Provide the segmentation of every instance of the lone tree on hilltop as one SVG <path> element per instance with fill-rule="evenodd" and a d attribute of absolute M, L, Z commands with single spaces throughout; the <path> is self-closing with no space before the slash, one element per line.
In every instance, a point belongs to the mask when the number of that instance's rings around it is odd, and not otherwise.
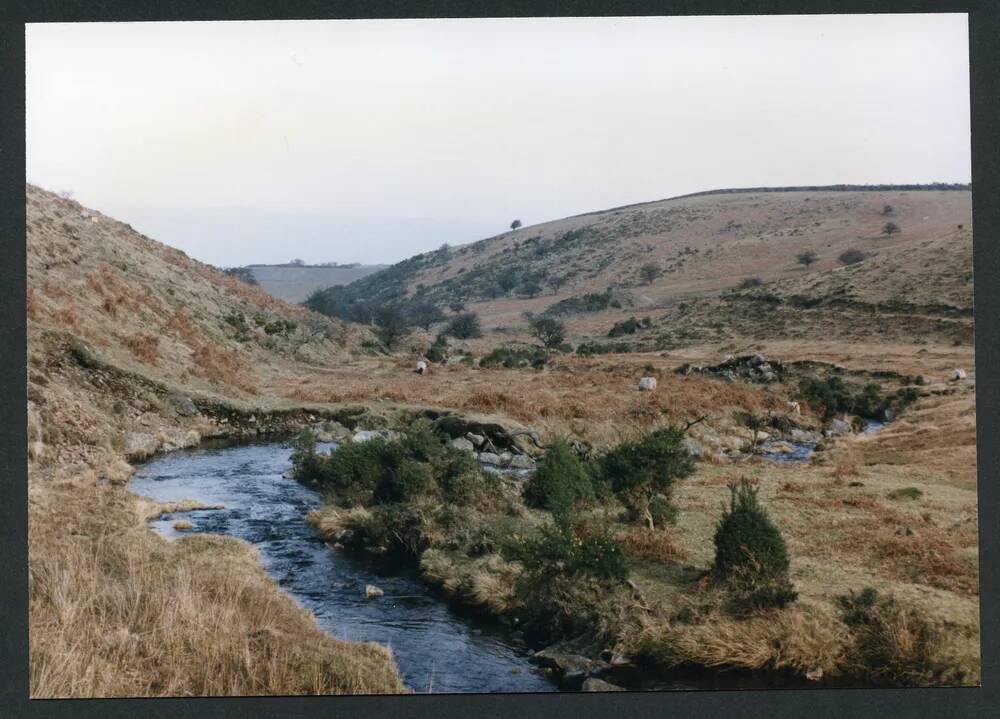
<path fill-rule="evenodd" d="M 901 231 L 899 226 L 895 223 L 890 221 L 885 224 L 882 229 L 882 233 L 888 236 Z"/>
<path fill-rule="evenodd" d="M 659 265 L 652 263 L 645 263 L 640 269 L 640 275 L 645 284 L 649 284 L 662 274 L 662 270 Z"/>
<path fill-rule="evenodd" d="M 808 269 L 811 265 L 817 261 L 818 257 L 817 253 L 811 250 L 807 250 L 796 255 L 796 259 L 798 263 L 803 265 Z"/>
<path fill-rule="evenodd" d="M 510 223 L 510 228 L 512 231 L 517 229 L 521 227 L 522 223 L 520 219 L 515 219 Z"/>
<path fill-rule="evenodd" d="M 565 325 L 560 321 L 551 317 L 539 316 L 529 316 L 528 319 L 532 335 L 539 339 L 546 348 L 558 347 L 565 339 Z"/>

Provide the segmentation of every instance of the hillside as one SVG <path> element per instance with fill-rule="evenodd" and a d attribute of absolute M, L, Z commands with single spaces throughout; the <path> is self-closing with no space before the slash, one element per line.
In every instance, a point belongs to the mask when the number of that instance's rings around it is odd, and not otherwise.
<path fill-rule="evenodd" d="M 524 328 L 524 312 L 555 314 L 566 321 L 572 340 L 604 336 L 615 322 L 633 314 L 652 318 L 648 347 L 663 349 L 724 337 L 759 335 L 762 321 L 769 337 L 827 336 L 831 328 L 848 338 L 860 332 L 869 337 L 891 329 L 900 340 L 915 330 L 948 340 L 971 341 L 972 274 L 971 267 L 971 196 L 968 189 L 836 189 L 812 188 L 714 192 L 618 208 L 522 228 L 470 244 L 419 255 L 346 286 L 325 291 L 311 306 L 326 313 L 354 319 L 365 316 L 365 306 L 425 300 L 443 307 L 459 301 L 480 315 L 486 328 Z M 861 251 L 864 260 L 845 268 L 837 258 L 847 250 Z M 807 269 L 795 260 L 803 251 L 814 251 L 818 259 Z M 887 235 L 882 228 L 891 221 L 902 231 Z M 821 315 L 801 313 L 821 306 L 824 322 L 815 321 Z M 733 292 L 748 278 L 755 286 Z"/>
<path fill-rule="evenodd" d="M 28 433 L 31 693 L 32 697 L 392 692 L 404 690 L 391 654 L 384 647 L 340 641 L 320 632 L 312 618 L 272 584 L 249 545 L 223 537 L 191 536 L 171 543 L 152 533 L 145 521 L 171 508 L 139 498 L 126 489 L 135 463 L 156 452 L 196 446 L 206 437 L 251 437 L 263 431 L 286 431 L 309 420 L 309 413 L 268 395 L 266 385 L 301 370 L 341 362 L 368 334 L 286 303 L 133 231 L 129 226 L 35 187 L 27 186 Z"/>
<path fill-rule="evenodd" d="M 299 303 L 305 300 L 315 291 L 333 286 L 348 284 L 387 267 L 386 265 L 314 266 L 274 265 L 251 265 L 246 268 L 251 272 L 254 278 L 266 292 L 287 302 Z"/>

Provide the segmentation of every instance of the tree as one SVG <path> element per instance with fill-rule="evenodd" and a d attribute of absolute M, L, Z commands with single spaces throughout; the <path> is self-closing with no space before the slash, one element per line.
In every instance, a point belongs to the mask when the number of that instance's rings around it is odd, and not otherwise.
<path fill-rule="evenodd" d="M 552 290 L 555 295 L 559 290 L 565 283 L 565 277 L 554 274 L 547 276 L 546 283 Z"/>
<path fill-rule="evenodd" d="M 301 259 L 297 258 L 290 260 L 289 265 L 294 266 L 303 266 L 305 265 L 305 261 Z"/>
<path fill-rule="evenodd" d="M 515 219 L 511 222 L 510 227 L 511 231 L 516 230 L 522 226 L 522 223 L 520 219 Z"/>
<path fill-rule="evenodd" d="M 565 327 L 563 323 L 556 319 L 550 317 L 540 316 L 529 316 L 529 324 L 532 335 L 541 341 L 544 346 L 548 348 L 556 347 L 564 342 L 565 338 Z"/>
<path fill-rule="evenodd" d="M 462 312 L 465 308 L 465 302 L 460 300 L 454 300 L 449 303 L 449 308 L 453 313 L 457 314 Z"/>
<path fill-rule="evenodd" d="M 391 350 L 396 344 L 407 332 L 407 324 L 403 315 L 399 308 L 393 305 L 384 305 L 374 310 L 373 319 L 376 326 L 376 333 L 380 340 Z"/>
<path fill-rule="evenodd" d="M 899 226 L 895 223 L 890 221 L 885 224 L 882 229 L 882 233 L 888 236 L 901 231 Z"/>
<path fill-rule="evenodd" d="M 863 251 L 855 249 L 850 249 L 843 252 L 838 256 L 838 260 L 845 265 L 850 265 L 858 263 L 864 260 L 867 256 Z"/>
<path fill-rule="evenodd" d="M 250 268 L 246 267 L 234 267 L 223 269 L 224 273 L 250 285 L 257 285 L 259 284 Z"/>
<path fill-rule="evenodd" d="M 427 301 L 418 301 L 410 305 L 408 313 L 410 321 L 428 331 L 431 325 L 444 319 L 444 314 L 437 305 Z"/>
<path fill-rule="evenodd" d="M 808 269 L 818 258 L 817 253 L 811 250 L 807 250 L 796 255 L 796 259 L 798 263 L 803 265 Z"/>
<path fill-rule="evenodd" d="M 518 289 L 519 293 L 527 296 L 532 299 L 542 291 L 542 287 L 537 281 L 529 279 L 522 283 Z"/>
<path fill-rule="evenodd" d="M 502 271 L 497 279 L 497 283 L 504 293 L 507 293 L 515 287 L 519 281 L 519 277 L 517 271 L 512 268 Z"/>
<path fill-rule="evenodd" d="M 481 326 L 478 316 L 474 313 L 469 312 L 455 316 L 447 326 L 443 334 L 454 337 L 458 339 L 464 339 L 477 338 L 482 336 Z"/>
<path fill-rule="evenodd" d="M 893 210 L 892 206 L 888 204 L 884 205 L 882 213 L 886 215 L 892 214 Z"/>
<path fill-rule="evenodd" d="M 659 265 L 652 263 L 645 263 L 640 269 L 640 275 L 645 284 L 649 284 L 663 273 Z"/>

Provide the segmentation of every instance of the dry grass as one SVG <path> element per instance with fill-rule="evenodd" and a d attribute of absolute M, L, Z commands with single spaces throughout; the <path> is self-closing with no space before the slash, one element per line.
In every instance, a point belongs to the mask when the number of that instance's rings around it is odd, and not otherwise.
<path fill-rule="evenodd" d="M 458 559 L 442 551 L 431 549 L 424 552 L 420 561 L 421 576 L 427 581 L 439 586 L 448 594 L 467 605 L 484 609 L 493 615 L 501 615 L 510 611 L 515 601 L 515 585 L 520 573 L 520 565 L 506 561 L 496 553 L 470 560 L 466 558 Z"/>
<path fill-rule="evenodd" d="M 636 528 L 617 533 L 615 538 L 623 544 L 626 553 L 636 558 L 665 563 L 669 563 L 681 561 L 686 558 L 686 554 L 669 531 L 661 529 L 653 530 Z"/>
<path fill-rule="evenodd" d="M 404 691 L 389 651 L 377 645 L 342 642 L 317 629 L 310 615 L 274 589 L 249 545 L 228 538 L 194 535 L 170 543 L 156 536 L 144 525 L 129 493 L 120 489 L 68 485 L 33 491 L 30 530 L 30 680 L 32 697 L 85 697 L 388 693 Z"/>
<path fill-rule="evenodd" d="M 156 364 L 159 358 L 159 343 L 160 339 L 158 336 L 142 333 L 136 333 L 123 339 L 123 343 L 137 360 L 150 364 Z"/>
<path fill-rule="evenodd" d="M 245 364 L 235 352 L 217 349 L 207 344 L 202 344 L 193 349 L 191 358 L 196 369 L 196 373 L 213 382 L 232 387 L 238 387 L 250 393 L 256 392 L 256 383 L 253 372 Z"/>

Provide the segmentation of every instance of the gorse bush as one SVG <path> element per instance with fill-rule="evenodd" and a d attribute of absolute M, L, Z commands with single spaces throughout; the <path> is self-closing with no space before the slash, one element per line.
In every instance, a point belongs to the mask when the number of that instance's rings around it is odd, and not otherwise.
<path fill-rule="evenodd" d="M 675 481 L 692 473 L 695 467 L 695 458 L 683 444 L 684 432 L 677 427 L 665 426 L 652 432 L 639 440 L 620 444 L 601 458 L 598 465 L 598 479 L 600 484 L 614 492 L 625 505 L 631 509 L 635 518 L 643 517 L 652 525 L 655 521 L 649 507 L 654 495 L 663 495 L 659 512 L 662 517 L 665 513 L 662 502 L 669 503 L 672 486 Z"/>
<path fill-rule="evenodd" d="M 886 395 L 877 383 L 869 382 L 860 387 L 846 383 L 838 376 L 832 375 L 824 379 L 805 377 L 800 380 L 798 396 L 828 419 L 839 413 L 853 414 L 866 418 L 882 418 L 886 416 L 886 410 L 901 411 L 919 398 L 919 391 L 912 387 L 903 387 L 890 394 Z"/>
<path fill-rule="evenodd" d="M 588 469 L 575 452 L 566 442 L 559 440 L 550 446 L 523 490 L 525 502 L 530 506 L 546 509 L 556 514 L 567 513 L 575 504 L 593 501 L 595 497 L 594 487 Z"/>
<path fill-rule="evenodd" d="M 457 315 L 450 320 L 443 334 L 460 339 L 468 339 L 482 337 L 482 332 L 479 317 L 474 313 L 469 312 Z"/>
<path fill-rule="evenodd" d="M 537 347 L 499 347 L 494 349 L 480 360 L 480 367 L 487 367 L 502 366 L 506 368 L 522 368 L 531 367 L 537 369 L 543 368 L 549 361 L 549 353 L 544 349 Z"/>
<path fill-rule="evenodd" d="M 621 580 L 627 577 L 628 571 L 624 552 L 619 542 L 606 529 L 586 530 L 572 526 L 568 520 L 557 520 L 553 525 L 544 529 L 538 537 L 526 543 L 522 558 L 525 569 L 529 574 L 542 575 L 560 574 L 572 576 L 583 575 L 605 580 Z"/>
<path fill-rule="evenodd" d="M 730 483 L 730 506 L 719 521 L 714 537 L 715 555 L 713 570 L 718 579 L 727 583 L 733 592 L 735 606 L 742 611 L 764 607 L 783 606 L 798 597 L 788 578 L 789 562 L 786 545 L 780 532 L 758 501 L 758 491 L 745 477 L 738 482 Z"/>

